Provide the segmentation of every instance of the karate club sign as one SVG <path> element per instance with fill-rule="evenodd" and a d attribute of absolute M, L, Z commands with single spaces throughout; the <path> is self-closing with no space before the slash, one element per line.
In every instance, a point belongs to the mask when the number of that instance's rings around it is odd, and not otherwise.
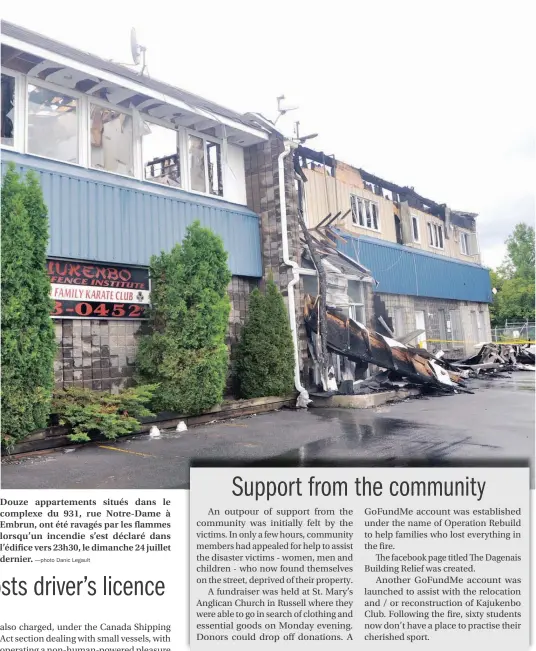
<path fill-rule="evenodd" d="M 51 314 L 54 318 L 126 319 L 146 319 L 145 311 L 149 304 L 150 290 L 148 268 L 119 265 L 112 265 L 72 260 L 47 259 L 47 270 L 51 285 L 51 297 L 54 301 L 54 308 Z"/>

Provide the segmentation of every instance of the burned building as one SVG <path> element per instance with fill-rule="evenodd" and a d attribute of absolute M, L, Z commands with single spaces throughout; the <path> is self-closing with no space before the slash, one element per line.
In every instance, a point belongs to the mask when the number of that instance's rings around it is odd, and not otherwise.
<path fill-rule="evenodd" d="M 300 251 L 292 161 L 284 137 L 259 115 L 239 113 L 126 66 L 109 61 L 8 22 L 1 21 L 2 94 L 1 137 L 3 173 L 11 162 L 19 172 L 36 172 L 48 210 L 50 240 L 47 265 L 55 304 L 53 315 L 59 347 L 55 367 L 56 386 L 115 390 L 129 382 L 134 373 L 138 337 L 150 295 L 148 267 L 151 256 L 169 250 L 184 238 L 188 225 L 197 220 L 222 238 L 232 276 L 229 292 L 231 303 L 228 343 L 232 351 L 247 313 L 249 293 L 270 274 L 289 303 L 296 353 L 296 385 L 300 387 L 297 347 L 302 306 L 294 286 Z"/>
<path fill-rule="evenodd" d="M 296 156 L 304 181 L 304 211 L 308 228 L 329 224 L 324 230 L 338 250 L 368 269 L 373 278 L 373 323 L 367 325 L 390 337 L 402 337 L 416 330 L 423 331 L 415 342 L 431 351 L 442 348 L 446 358 L 459 358 L 471 353 L 478 342 L 489 341 L 491 337 L 489 307 L 492 296 L 488 269 L 481 265 L 476 224 L 477 214 L 450 209 L 445 203 L 438 203 L 417 193 L 413 187 L 401 186 L 339 161 L 332 157 L 305 147 L 299 147 Z"/>

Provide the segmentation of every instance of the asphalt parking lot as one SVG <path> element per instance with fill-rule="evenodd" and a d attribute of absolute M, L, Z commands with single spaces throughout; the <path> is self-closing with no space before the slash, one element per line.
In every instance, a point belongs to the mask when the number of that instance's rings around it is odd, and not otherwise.
<path fill-rule="evenodd" d="M 510 378 L 472 381 L 476 393 L 420 398 L 366 410 L 334 409 L 285 410 L 192 428 L 184 433 L 164 432 L 160 438 L 139 435 L 118 441 L 67 448 L 43 454 L 2 460 L 2 489 L 53 489 L 80 488 L 119 489 L 188 488 L 191 463 L 206 465 L 427 465 L 534 465 L 535 406 L 534 399 L 534 372 L 516 372 Z"/>

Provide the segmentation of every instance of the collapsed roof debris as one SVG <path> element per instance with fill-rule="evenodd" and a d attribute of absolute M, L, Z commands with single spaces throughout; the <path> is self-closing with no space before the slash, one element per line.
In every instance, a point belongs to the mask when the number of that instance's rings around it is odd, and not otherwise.
<path fill-rule="evenodd" d="M 374 331 L 334 310 L 327 309 L 328 334 L 327 341 L 329 351 L 346 357 L 352 361 L 370 363 L 393 372 L 400 378 L 407 378 L 410 382 L 434 388 L 443 392 L 468 391 L 465 386 L 463 369 L 455 369 L 450 363 L 429 353 L 423 349 L 411 347 Z M 309 331 L 316 333 L 318 328 L 318 306 L 316 301 L 307 295 L 305 305 L 305 324 Z"/>
<path fill-rule="evenodd" d="M 515 345 L 495 343 L 487 343 L 482 346 L 477 354 L 469 358 L 455 362 L 450 362 L 452 366 L 459 369 L 467 369 L 472 377 L 476 377 L 483 374 L 490 375 L 499 372 L 518 370 L 531 371 L 535 371 L 535 347 L 530 345 Z"/>

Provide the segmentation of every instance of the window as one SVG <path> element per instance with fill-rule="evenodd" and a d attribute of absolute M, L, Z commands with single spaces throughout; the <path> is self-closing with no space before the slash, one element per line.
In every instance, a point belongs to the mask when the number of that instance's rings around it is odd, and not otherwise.
<path fill-rule="evenodd" d="M 469 247 L 468 234 L 466 233 L 461 233 L 460 239 L 460 243 L 461 253 L 465 255 L 469 255 Z"/>
<path fill-rule="evenodd" d="M 224 184 L 229 183 L 229 200 L 245 201 L 245 181 L 241 148 L 231 146 L 227 150 L 225 140 L 188 129 L 174 126 L 157 117 L 139 113 L 133 109 L 117 107 L 97 97 L 89 97 L 82 92 L 2 68 L 1 79 L 1 145 L 21 152 L 167 185 L 219 197 L 224 197 Z M 372 229 L 379 223 L 377 207 L 371 207 L 369 219 Z M 228 150 L 232 157 L 229 176 L 225 178 L 224 161 L 226 165 Z M 362 222 L 366 225 L 365 206 L 360 204 Z M 233 164 L 237 169 L 238 175 L 233 174 Z"/>
<path fill-rule="evenodd" d="M 90 111 L 90 121 L 91 167 L 129 176 L 134 176 L 133 159 L 133 121 L 130 115 L 113 109 L 99 106 L 92 104 Z"/>
<path fill-rule="evenodd" d="M 412 231 L 413 241 L 416 242 L 420 242 L 420 241 L 419 218 L 416 216 L 412 216 Z"/>
<path fill-rule="evenodd" d="M 218 196 L 223 196 L 223 184 L 221 160 L 221 147 L 219 143 L 206 140 L 206 156 L 208 176 L 208 185 L 209 193 Z"/>
<path fill-rule="evenodd" d="M 358 197 L 355 195 L 350 195 L 350 201 L 352 213 L 352 224 L 373 230 L 379 231 L 379 217 L 378 204 L 369 200 Z"/>
<path fill-rule="evenodd" d="M 354 195 L 350 195 L 350 199 L 352 215 L 352 224 L 360 226 L 358 225 L 364 226 L 363 207 L 362 200 Z"/>
<path fill-rule="evenodd" d="M 15 120 L 15 78 L 2 72 L 1 77 L 1 144 L 7 146 L 14 146 Z"/>
<path fill-rule="evenodd" d="M 349 317 L 358 322 L 359 323 L 366 324 L 366 317 L 364 301 L 365 297 L 365 292 L 364 283 L 352 280 L 348 280 Z"/>
<path fill-rule="evenodd" d="M 188 134 L 188 149 L 190 180 L 190 186 L 192 190 L 200 192 L 206 192 L 218 196 L 223 196 L 223 176 L 221 160 L 221 144 L 196 135 Z"/>
<path fill-rule="evenodd" d="M 181 187 L 181 175 L 179 151 L 177 144 L 177 134 L 175 130 L 157 125 L 153 123 L 143 122 L 142 144 L 144 179 L 178 187 Z"/>
<path fill-rule="evenodd" d="M 77 99 L 54 90 L 50 90 L 36 85 L 28 84 L 28 152 L 34 154 L 71 163 L 79 163 Z"/>
<path fill-rule="evenodd" d="M 355 304 L 349 303 L 349 317 L 356 322 L 365 325 L 365 308 L 363 304 Z"/>
<path fill-rule="evenodd" d="M 189 135 L 188 139 L 189 145 L 190 184 L 191 185 L 191 189 L 200 192 L 206 192 L 205 164 L 204 145 L 203 139 L 197 136 Z"/>
<path fill-rule="evenodd" d="M 434 223 L 428 222 L 428 233 L 429 243 L 433 248 L 444 249 L 443 231 L 443 227 L 440 225 Z"/>
<path fill-rule="evenodd" d="M 379 230 L 379 221 L 378 210 L 378 206 L 377 204 L 373 202 L 369 202 L 371 207 L 372 213 L 372 226 L 374 230 Z"/>

